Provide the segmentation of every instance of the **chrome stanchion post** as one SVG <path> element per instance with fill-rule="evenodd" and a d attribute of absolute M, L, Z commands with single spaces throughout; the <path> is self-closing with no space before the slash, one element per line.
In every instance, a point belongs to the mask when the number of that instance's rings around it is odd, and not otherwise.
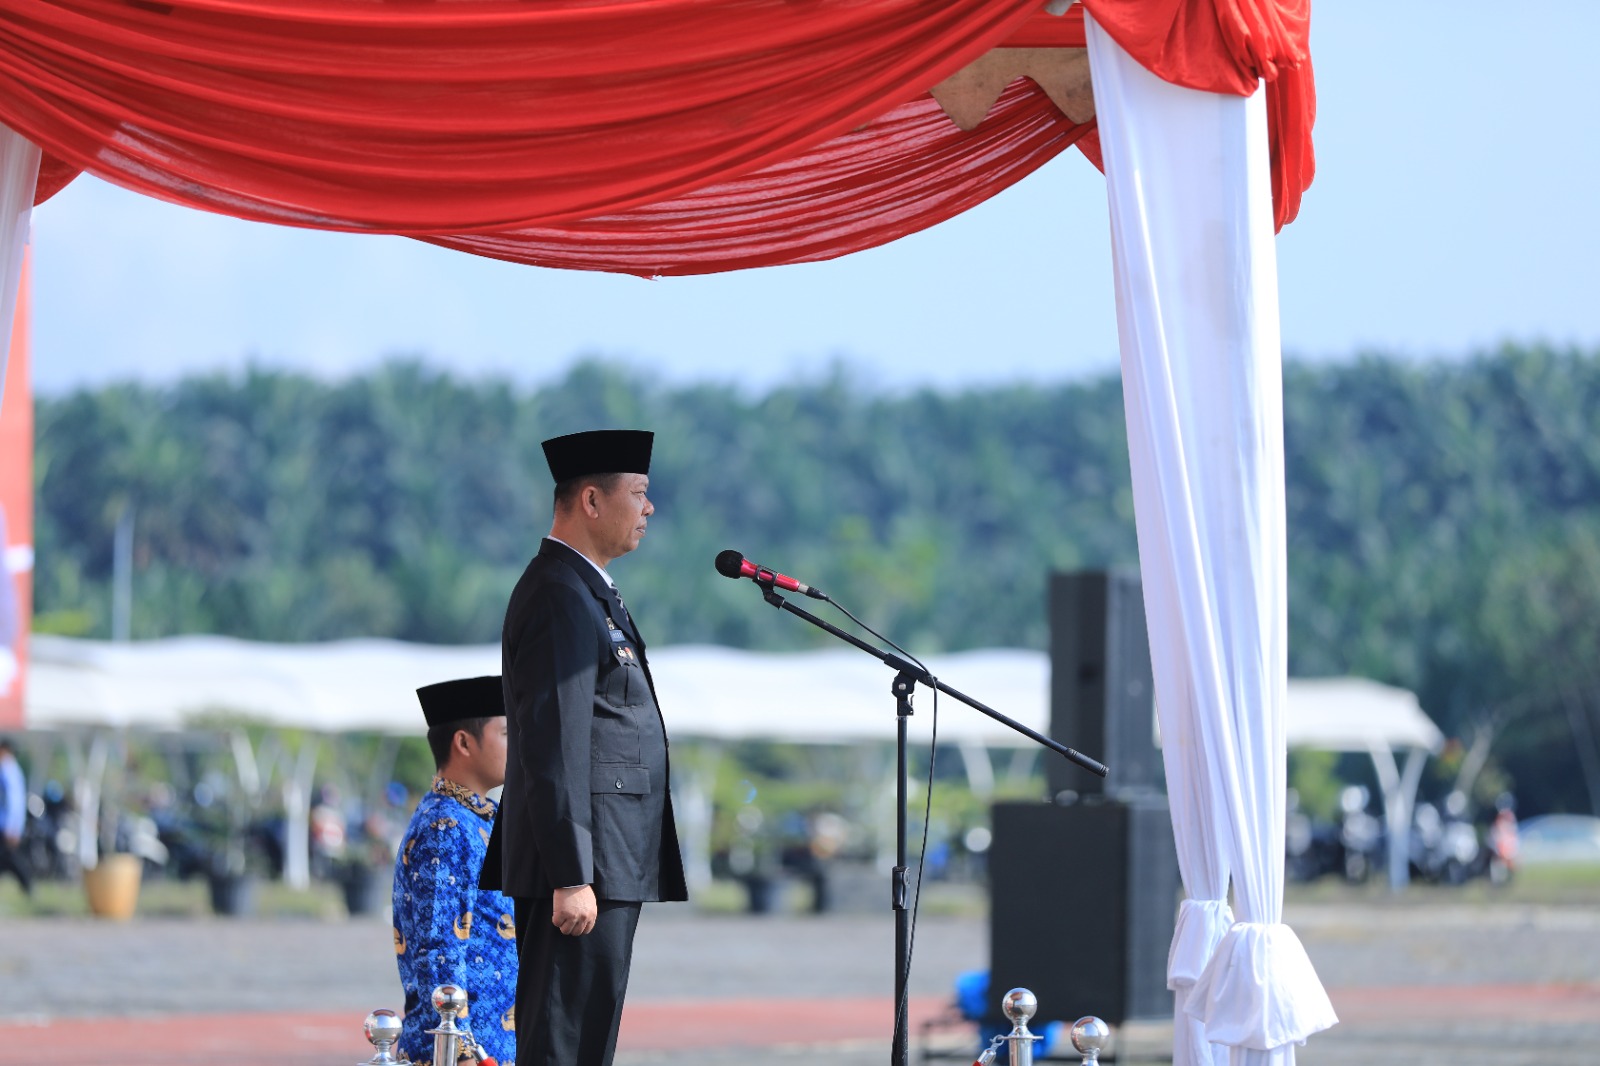
<path fill-rule="evenodd" d="M 442 1066 L 454 1066 L 460 1056 L 465 1039 L 470 1040 L 469 1034 L 456 1026 L 455 1019 L 467 1009 L 468 1001 L 467 991 L 453 984 L 435 987 L 431 997 L 432 1005 L 439 1012 L 440 1022 L 438 1027 L 426 1031 L 434 1036 L 434 1049 L 433 1062 Z"/>
<path fill-rule="evenodd" d="M 1100 1053 L 1105 1048 L 1110 1036 L 1109 1026 L 1100 1018 L 1093 1016 L 1085 1016 L 1076 1021 L 1071 1030 L 1071 1040 L 1075 1049 L 1082 1055 L 1081 1066 L 1098 1066 Z"/>
<path fill-rule="evenodd" d="M 401 1061 L 394 1056 L 391 1049 L 399 1039 L 402 1031 L 402 1021 L 393 1010 L 383 1008 L 374 1011 L 367 1016 L 363 1026 L 366 1037 L 376 1050 L 375 1055 L 358 1066 L 401 1066 Z"/>
<path fill-rule="evenodd" d="M 1027 1023 L 1037 1012 L 1037 999 L 1031 991 L 1025 988 L 1014 988 L 1007 993 L 1002 1001 L 1002 1009 L 1007 1019 L 1013 1023 L 1013 1030 L 1005 1038 L 1009 1043 L 1009 1066 L 1033 1066 L 1033 1044 L 1043 1038 L 1029 1031 Z"/>

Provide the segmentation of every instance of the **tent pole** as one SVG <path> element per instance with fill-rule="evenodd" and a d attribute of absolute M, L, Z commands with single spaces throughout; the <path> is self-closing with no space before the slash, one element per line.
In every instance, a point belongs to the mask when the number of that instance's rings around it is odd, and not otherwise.
<path fill-rule="evenodd" d="M 282 789 L 285 818 L 285 843 L 283 877 L 285 883 L 293 888 L 304 889 L 310 886 L 309 819 L 311 787 L 316 767 L 318 742 L 317 738 L 309 736 L 303 739 L 292 773 L 286 774 Z"/>

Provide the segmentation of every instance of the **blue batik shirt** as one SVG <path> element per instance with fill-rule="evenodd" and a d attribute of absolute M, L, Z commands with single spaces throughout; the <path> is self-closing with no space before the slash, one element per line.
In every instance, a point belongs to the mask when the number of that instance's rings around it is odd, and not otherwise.
<path fill-rule="evenodd" d="M 398 1049 L 414 1063 L 432 1063 L 434 1038 L 425 1031 L 438 1026 L 438 1016 L 430 1001 L 434 987 L 452 983 L 467 990 L 470 1005 L 463 1022 L 486 1052 L 502 1066 L 514 1066 L 515 1050 L 514 1004 L 518 962 L 512 903 L 504 894 L 477 888 L 495 809 L 493 802 L 440 777 L 418 803 L 397 854 L 393 891 L 394 939 L 399 973 L 405 997 L 403 1030 Z"/>

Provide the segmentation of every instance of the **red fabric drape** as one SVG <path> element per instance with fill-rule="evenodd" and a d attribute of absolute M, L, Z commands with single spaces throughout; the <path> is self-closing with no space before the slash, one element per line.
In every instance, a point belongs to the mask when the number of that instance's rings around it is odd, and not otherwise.
<path fill-rule="evenodd" d="M 1302 194 L 1314 177 L 1314 156 L 1311 133 L 1315 115 L 1315 97 L 1309 45 L 1310 0 L 1081 0 L 1098 23 L 1136 61 L 1165 81 L 1199 90 L 1249 96 L 1265 80 L 1274 171 L 1273 180 L 1276 220 L 1279 229 L 1297 216 Z"/>
<path fill-rule="evenodd" d="M 78 166 L 149 195 L 241 217 L 319 228 L 400 233 L 515 262 L 649 274 L 697 273 L 836 257 L 921 230 L 990 197 L 1074 142 L 1098 165 L 1098 134 L 1065 120 L 1028 81 L 1013 85 L 977 131 L 957 132 L 924 90 L 997 42 L 1017 46 L 1082 46 L 1082 7 L 1059 19 L 1037 11 L 1038 0 L 507 0 L 388 3 L 348 0 L 0 0 L 0 119 L 44 146 L 40 200 L 68 182 Z M 1291 46 L 1304 40 L 1304 0 L 1099 0 L 1091 5 L 1122 45 L 1162 77 L 1212 91 L 1253 92 L 1252 69 L 1275 72 L 1269 95 L 1279 225 L 1292 216 L 1310 176 L 1310 65 Z"/>
<path fill-rule="evenodd" d="M 46 153 L 42 156 L 35 188 L 35 206 L 48 200 L 77 177 L 82 171 L 74 166 Z"/>
<path fill-rule="evenodd" d="M 1036 11 L 1040 0 L 449 0 L 427 4 L 356 0 L 0 0 L 0 118 L 58 159 L 147 194 L 240 217 L 330 229 L 454 235 L 571 220 L 653 203 L 777 162 L 882 115 L 981 54 Z"/>
<path fill-rule="evenodd" d="M 616 216 L 591 218 L 571 225 L 427 239 L 434 243 L 490 257 L 537 265 L 651 275 L 681 275 L 829 259 L 879 245 L 953 217 L 1021 179 L 1094 128 L 1070 123 L 1038 88 L 1024 78 L 1010 85 L 982 125 L 970 133 L 961 133 L 927 94 L 899 107 L 882 119 L 789 161 L 740 179 Z"/>

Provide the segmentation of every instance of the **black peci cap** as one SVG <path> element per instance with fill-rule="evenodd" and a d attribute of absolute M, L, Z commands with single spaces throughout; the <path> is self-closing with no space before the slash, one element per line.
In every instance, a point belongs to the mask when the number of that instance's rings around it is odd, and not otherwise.
<path fill-rule="evenodd" d="M 428 726 L 433 727 L 470 719 L 505 716 L 501 677 L 497 675 L 486 676 L 442 682 L 419 688 L 416 692 Z"/>
<path fill-rule="evenodd" d="M 569 434 L 544 441 L 542 447 L 552 476 L 557 484 L 586 475 L 618 473 L 648 474 L 653 446 L 653 432 L 637 430 L 595 430 Z"/>

